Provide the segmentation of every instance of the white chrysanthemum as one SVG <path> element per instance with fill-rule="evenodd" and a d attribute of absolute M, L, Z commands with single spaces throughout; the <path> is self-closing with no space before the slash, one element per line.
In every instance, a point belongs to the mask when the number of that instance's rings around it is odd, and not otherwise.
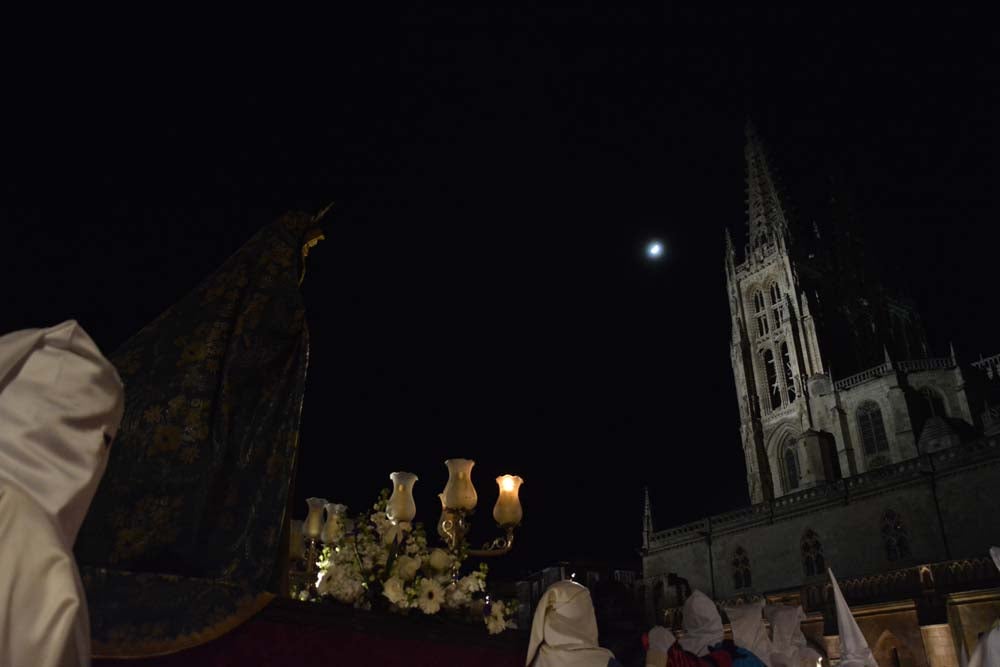
<path fill-rule="evenodd" d="M 446 588 L 445 606 L 451 609 L 456 609 L 461 608 L 467 605 L 471 602 L 471 595 L 465 591 L 457 584 L 452 584 Z"/>
<path fill-rule="evenodd" d="M 440 610 L 445 594 L 443 589 L 440 584 L 432 579 L 425 578 L 420 581 L 417 605 L 425 614 L 435 614 Z"/>
<path fill-rule="evenodd" d="M 485 588 L 485 584 L 484 577 L 479 573 L 475 572 L 468 575 L 459 580 L 458 585 L 465 593 L 470 594 L 483 591 Z"/>
<path fill-rule="evenodd" d="M 448 552 L 440 548 L 436 548 L 430 552 L 429 563 L 433 569 L 439 572 L 443 572 L 451 568 L 452 562 L 452 557 Z"/>
<path fill-rule="evenodd" d="M 318 577 L 317 586 L 317 594 L 322 595 L 329 595 L 342 602 L 352 603 L 358 600 L 364 592 L 360 580 L 352 576 L 340 568 L 332 567 Z"/>
<path fill-rule="evenodd" d="M 420 559 L 405 555 L 402 555 L 397 558 L 395 565 L 395 570 L 397 575 L 401 580 L 406 581 L 412 580 L 416 575 L 419 570 L 421 563 Z"/>
<path fill-rule="evenodd" d="M 505 604 L 501 601 L 494 601 L 491 605 L 491 613 L 485 620 L 489 634 L 497 634 L 504 631 L 507 626 L 505 615 Z"/>
<path fill-rule="evenodd" d="M 383 594 L 392 604 L 397 605 L 406 598 L 406 595 L 402 581 L 396 577 L 391 577 L 383 583 Z"/>

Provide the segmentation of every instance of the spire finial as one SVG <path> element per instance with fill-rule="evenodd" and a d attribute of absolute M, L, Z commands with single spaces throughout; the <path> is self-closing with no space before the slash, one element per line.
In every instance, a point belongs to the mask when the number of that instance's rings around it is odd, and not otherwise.
<path fill-rule="evenodd" d="M 642 543 L 644 551 L 648 551 L 653 530 L 653 526 L 650 500 L 648 486 L 644 486 L 644 501 L 643 524 L 643 538 Z"/>
<path fill-rule="evenodd" d="M 951 365 L 953 366 L 957 365 L 957 360 L 955 350 L 952 341 L 949 341 L 949 348 Z"/>
<path fill-rule="evenodd" d="M 883 343 L 884 358 L 885 364 L 892 367 L 892 360 L 888 351 L 887 346 Z"/>

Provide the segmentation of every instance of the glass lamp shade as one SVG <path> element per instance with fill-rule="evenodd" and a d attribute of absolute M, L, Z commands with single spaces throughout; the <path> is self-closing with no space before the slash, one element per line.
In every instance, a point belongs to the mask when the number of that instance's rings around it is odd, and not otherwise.
<path fill-rule="evenodd" d="M 475 508 L 478 499 L 476 491 L 471 481 L 471 470 L 476 461 L 465 459 L 449 459 L 444 462 L 449 471 L 449 478 L 444 490 L 444 503 L 447 508 L 453 510 L 464 510 L 469 511 Z"/>
<path fill-rule="evenodd" d="M 320 539 L 324 544 L 330 544 L 336 542 L 344 533 L 344 518 L 346 514 L 347 506 L 342 504 L 332 503 L 325 504 L 326 516 L 326 521 L 322 529 Z"/>
<path fill-rule="evenodd" d="M 415 516 L 416 508 L 412 493 L 414 484 L 418 479 L 415 474 L 407 472 L 394 472 L 389 475 L 393 483 L 393 491 L 387 505 L 386 515 L 392 522 L 411 522 Z"/>
<path fill-rule="evenodd" d="M 303 533 L 307 539 L 317 540 L 320 537 L 323 525 L 323 516 L 324 508 L 328 501 L 323 498 L 313 498 L 306 499 L 309 510 L 303 526 Z"/>
<path fill-rule="evenodd" d="M 524 480 L 518 476 L 505 475 L 495 478 L 499 488 L 499 496 L 493 510 L 494 519 L 501 526 L 515 526 L 519 524 L 523 516 L 523 511 L 518 497 L 519 489 Z"/>

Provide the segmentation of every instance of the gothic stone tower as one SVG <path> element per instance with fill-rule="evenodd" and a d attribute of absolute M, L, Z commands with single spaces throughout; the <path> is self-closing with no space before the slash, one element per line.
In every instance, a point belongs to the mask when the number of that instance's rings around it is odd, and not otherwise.
<path fill-rule="evenodd" d="M 925 435 L 926 448 L 959 443 L 961 429 L 973 424 L 963 376 L 953 357 L 927 360 L 925 339 L 914 309 L 865 275 L 859 242 L 845 230 L 821 243 L 817 226 L 811 239 L 791 228 L 761 142 L 750 124 L 746 132 L 748 242 L 739 262 L 727 229 L 725 268 L 731 317 L 731 359 L 740 411 L 742 440 L 751 502 L 755 503 L 919 455 L 922 426 L 932 416 L 937 417 L 934 436 Z M 854 374 L 835 382 L 825 364 L 834 358 Z M 894 363 L 889 350 L 906 357 Z"/>
<path fill-rule="evenodd" d="M 791 237 L 787 220 L 760 142 L 752 127 L 748 124 L 745 153 L 747 169 L 748 240 L 744 261 L 738 265 L 728 230 L 726 234 L 726 278 L 732 322 L 731 358 L 737 389 L 742 426 L 741 431 L 751 499 L 754 503 L 775 497 L 775 482 L 771 462 L 780 456 L 779 447 L 786 439 L 798 440 L 809 425 L 808 399 L 804 394 L 804 378 L 824 372 L 808 297 L 800 287 L 790 252 Z"/>

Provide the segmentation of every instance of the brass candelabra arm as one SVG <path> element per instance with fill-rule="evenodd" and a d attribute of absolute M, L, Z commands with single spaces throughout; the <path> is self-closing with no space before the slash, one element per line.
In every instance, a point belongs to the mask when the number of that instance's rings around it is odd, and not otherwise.
<path fill-rule="evenodd" d="M 316 591 L 317 569 L 317 563 L 322 547 L 318 539 L 305 538 L 303 552 L 304 580 L 307 589 L 312 596 Z"/>
<path fill-rule="evenodd" d="M 482 549 L 474 550 L 470 549 L 467 555 L 481 558 L 501 556 L 510 552 L 513 546 L 514 538 L 514 530 L 516 526 L 510 525 L 504 527 L 505 535 L 496 538 L 491 542 L 484 544 Z"/>
<path fill-rule="evenodd" d="M 466 513 L 461 510 L 455 510 L 443 509 L 438 528 L 439 535 L 443 538 L 450 551 L 457 552 L 464 541 L 469 525 L 466 519 Z"/>

